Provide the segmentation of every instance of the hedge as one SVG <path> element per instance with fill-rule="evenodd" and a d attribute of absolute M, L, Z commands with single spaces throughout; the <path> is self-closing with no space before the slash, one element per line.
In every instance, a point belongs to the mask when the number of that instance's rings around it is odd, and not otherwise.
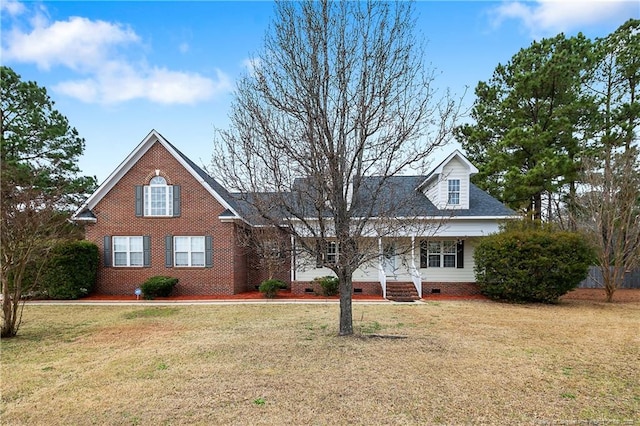
<path fill-rule="evenodd" d="M 581 235 L 576 233 L 556 231 L 546 228 L 527 228 L 523 226 L 518 229 L 506 229 L 499 233 L 483 238 L 476 248 L 474 254 L 476 280 L 483 294 L 493 299 L 517 302 L 536 302 L 551 303 L 557 301 L 559 297 L 576 288 L 579 283 L 586 278 L 589 266 L 593 259 L 593 251 Z"/>
<path fill-rule="evenodd" d="M 75 299 L 86 296 L 92 292 L 96 282 L 98 264 L 99 260 L 99 250 L 96 244 L 85 240 L 77 240 L 73 241 L 66 241 L 56 244 L 52 249 L 49 259 L 43 268 L 41 287 L 51 299 Z"/>

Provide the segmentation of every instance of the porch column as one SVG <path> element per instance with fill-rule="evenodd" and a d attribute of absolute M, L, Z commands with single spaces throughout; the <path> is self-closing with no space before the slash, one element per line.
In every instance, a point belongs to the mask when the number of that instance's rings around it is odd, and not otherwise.
<path fill-rule="evenodd" d="M 378 270 L 379 282 L 380 282 L 383 294 L 383 298 L 387 299 L 386 298 L 386 274 L 384 270 L 383 260 L 384 258 L 382 239 L 381 237 L 378 237 L 379 255 Z"/>
<path fill-rule="evenodd" d="M 410 272 L 414 286 L 415 286 L 419 297 L 422 298 L 422 278 L 419 270 L 416 266 L 415 257 L 416 257 L 415 252 L 415 235 L 411 235 L 411 270 Z"/>

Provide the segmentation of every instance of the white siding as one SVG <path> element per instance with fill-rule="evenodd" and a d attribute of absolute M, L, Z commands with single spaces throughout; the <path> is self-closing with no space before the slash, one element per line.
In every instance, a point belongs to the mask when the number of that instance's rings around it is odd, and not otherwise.
<path fill-rule="evenodd" d="M 455 157 L 445 165 L 439 182 L 440 192 L 439 198 L 441 201 L 441 208 L 456 209 L 469 209 L 469 171 L 466 165 L 456 157 Z M 450 205 L 446 204 L 448 200 L 448 180 L 455 179 L 460 180 L 460 203 L 457 205 Z"/>
<path fill-rule="evenodd" d="M 424 189 L 424 193 L 434 205 L 440 209 L 469 209 L 469 195 L 470 175 L 471 171 L 466 163 L 456 156 L 443 165 L 442 169 L 436 180 Z M 447 204 L 448 200 L 448 181 L 451 179 L 456 179 L 460 181 L 460 200 L 459 204 L 453 205 Z"/>
<path fill-rule="evenodd" d="M 420 271 L 423 282 L 475 282 L 473 253 L 475 249 L 473 240 L 465 240 L 464 245 L 464 268 L 421 268 Z"/>
<path fill-rule="evenodd" d="M 423 281 L 436 282 L 475 282 L 474 271 L 474 263 L 473 258 L 475 239 L 465 239 L 464 246 L 464 268 L 423 268 L 419 269 Z M 315 278 L 334 274 L 329 268 L 316 268 L 309 262 L 298 262 L 298 268 L 296 272 L 296 281 L 311 281 Z M 402 255 L 398 255 L 396 265 L 396 273 L 394 277 L 388 276 L 387 281 L 411 281 L 411 277 L 409 273 L 409 268 L 411 264 L 411 253 Z M 357 269 L 354 273 L 353 278 L 353 282 L 378 282 L 378 267 L 375 262 Z M 416 267 L 420 268 L 420 238 L 416 238 L 415 247 L 415 261 Z M 438 237 L 429 237 L 434 241 Z"/>
<path fill-rule="evenodd" d="M 434 181 L 429 186 L 424 193 L 429 200 L 436 206 L 440 207 L 441 205 L 440 182 Z"/>

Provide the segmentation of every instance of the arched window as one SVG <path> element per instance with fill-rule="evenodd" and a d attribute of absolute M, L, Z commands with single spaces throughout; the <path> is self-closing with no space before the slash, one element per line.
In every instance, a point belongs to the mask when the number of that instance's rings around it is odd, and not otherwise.
<path fill-rule="evenodd" d="M 161 176 L 155 176 L 150 180 L 149 185 L 144 186 L 144 216 L 173 216 L 173 186 L 167 184 L 166 179 Z"/>

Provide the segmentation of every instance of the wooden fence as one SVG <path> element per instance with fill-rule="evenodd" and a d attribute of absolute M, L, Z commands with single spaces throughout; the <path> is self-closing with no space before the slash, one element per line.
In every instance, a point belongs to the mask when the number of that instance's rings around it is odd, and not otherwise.
<path fill-rule="evenodd" d="M 602 274 L 599 268 L 595 266 L 591 266 L 589 269 L 589 273 L 587 278 L 578 285 L 578 288 L 601 288 L 603 280 Z M 617 288 L 640 288 L 640 269 L 637 269 L 630 272 L 626 272 L 624 276 L 623 282 Z"/>

